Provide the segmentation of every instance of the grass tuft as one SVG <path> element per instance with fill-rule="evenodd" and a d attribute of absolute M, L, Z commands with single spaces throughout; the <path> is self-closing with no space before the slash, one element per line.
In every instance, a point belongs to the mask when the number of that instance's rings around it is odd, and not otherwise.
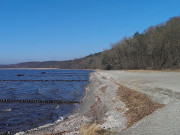
<path fill-rule="evenodd" d="M 87 124 L 82 125 L 79 131 L 79 135 L 107 135 L 111 134 L 111 132 L 102 128 L 98 125 L 94 123 L 93 124 L 89 124 L 85 123 Z"/>

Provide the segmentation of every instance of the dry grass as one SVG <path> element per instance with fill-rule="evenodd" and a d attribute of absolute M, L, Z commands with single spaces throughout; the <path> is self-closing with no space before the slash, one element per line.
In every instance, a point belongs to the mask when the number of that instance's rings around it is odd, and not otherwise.
<path fill-rule="evenodd" d="M 157 72 L 161 71 L 159 70 L 124 70 L 127 72 L 131 72 L 144 73 Z"/>
<path fill-rule="evenodd" d="M 62 135 L 66 133 L 70 133 L 74 131 L 63 131 L 58 133 L 54 133 L 44 134 L 47 135 Z"/>
<path fill-rule="evenodd" d="M 134 72 L 141 73 L 145 73 L 158 72 L 180 72 L 180 69 L 164 69 L 160 70 L 125 70 L 123 71 L 130 72 Z"/>
<path fill-rule="evenodd" d="M 102 79 L 107 79 L 107 77 L 103 76 L 102 75 Z"/>
<path fill-rule="evenodd" d="M 168 72 L 180 72 L 180 69 L 165 69 L 161 71 Z"/>
<path fill-rule="evenodd" d="M 119 85 L 119 89 L 117 93 L 118 98 L 124 103 L 125 103 L 126 107 L 128 110 L 124 113 L 128 120 L 127 124 L 127 128 L 129 127 L 144 117 L 154 112 L 155 110 L 164 106 L 163 104 L 155 103 L 157 102 L 152 102 L 150 98 L 147 95 L 140 92 L 135 91 L 121 85 Z"/>
<path fill-rule="evenodd" d="M 101 69 L 95 69 L 95 71 L 104 71 Z"/>
<path fill-rule="evenodd" d="M 93 124 L 89 125 L 91 124 L 85 124 L 81 126 L 79 131 L 79 135 L 107 135 L 111 134 L 111 132 L 106 130 L 102 128 L 98 125 L 94 123 Z"/>
<path fill-rule="evenodd" d="M 103 86 L 98 89 L 101 90 L 104 94 L 106 92 L 107 86 L 107 85 Z"/>

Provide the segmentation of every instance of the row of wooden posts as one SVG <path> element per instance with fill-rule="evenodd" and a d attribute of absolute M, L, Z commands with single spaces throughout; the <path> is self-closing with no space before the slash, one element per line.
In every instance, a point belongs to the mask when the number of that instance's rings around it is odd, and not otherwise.
<path fill-rule="evenodd" d="M 2 82 L 15 81 L 24 81 L 28 82 L 29 81 L 29 82 L 36 81 L 87 81 L 89 80 L 0 80 L 1 82 L 4 81 Z"/>
<path fill-rule="evenodd" d="M 69 101 L 55 100 L 29 100 L 21 99 L 23 100 L 19 99 L 0 99 L 0 102 L 14 102 L 29 103 L 50 103 L 65 104 L 69 104 L 78 103 L 82 103 L 79 101 Z"/>

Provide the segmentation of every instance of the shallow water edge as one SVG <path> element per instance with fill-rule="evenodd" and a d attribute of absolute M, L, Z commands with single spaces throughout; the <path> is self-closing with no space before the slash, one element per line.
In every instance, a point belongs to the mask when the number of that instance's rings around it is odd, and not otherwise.
<path fill-rule="evenodd" d="M 90 71 L 80 70 L 23 70 L 5 69 L 0 71 L 0 87 L 1 91 L 0 100 L 1 108 L 0 112 L 4 114 L 0 116 L 2 120 L 1 123 L 1 130 L 0 131 L 5 133 L 10 130 L 13 134 L 23 130 L 27 130 L 43 125 L 47 123 L 55 122 L 68 114 L 71 114 L 74 109 L 79 106 L 80 101 L 84 96 L 84 87 L 87 85 Z M 29 127 L 26 125 L 29 121 L 24 120 L 24 118 L 30 120 L 31 124 L 37 124 L 33 122 L 39 121 L 37 117 L 35 121 L 35 115 L 34 111 L 41 111 L 37 115 L 41 114 L 46 116 L 42 118 L 48 122 L 40 123 L 37 125 Z M 48 116 L 53 113 L 50 112 L 55 110 L 54 116 L 51 122 Z M 71 105 L 75 107 L 70 107 L 70 111 L 68 111 L 68 108 L 63 109 L 62 107 L 71 106 Z M 17 125 L 18 121 L 22 122 Z M 10 122 L 17 122 L 11 124 Z M 21 123 L 26 122 L 25 125 Z M 60 81 L 64 79 L 66 81 Z M 32 106 L 27 108 L 26 106 Z M 27 112 L 30 115 L 26 115 Z M 56 80 L 61 80 L 59 81 L 53 81 Z M 27 109 L 31 108 L 30 111 Z M 19 114 L 18 110 L 21 111 Z M 48 105 L 50 107 L 48 110 Z M 6 128 L 6 123 L 8 124 Z M 48 111 L 49 109 L 52 111 Z M 18 116 L 20 116 L 18 120 Z M 16 119 L 16 121 L 12 120 Z M 80 81 L 85 80 L 87 81 Z"/>

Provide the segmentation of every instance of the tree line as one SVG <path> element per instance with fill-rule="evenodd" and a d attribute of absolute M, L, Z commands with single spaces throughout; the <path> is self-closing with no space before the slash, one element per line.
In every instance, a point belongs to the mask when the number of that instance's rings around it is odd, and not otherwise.
<path fill-rule="evenodd" d="M 1 68 L 5 68 L 9 67 L 14 68 L 49 68 L 72 69 L 108 69 L 106 70 L 115 69 L 165 69 L 169 68 L 171 69 L 176 68 L 180 68 L 180 16 L 172 18 L 166 22 L 155 26 L 151 26 L 142 33 L 137 32 L 131 37 L 125 37 L 120 41 L 116 43 L 112 44 L 111 49 L 102 51 L 98 53 L 92 54 L 83 58 L 73 60 L 65 61 L 57 61 L 35 62 L 29 62 L 11 65 L 0 65 Z"/>
<path fill-rule="evenodd" d="M 160 24 L 156 26 L 152 26 L 150 27 L 142 33 L 136 32 L 133 37 L 125 37 L 124 39 L 117 43 L 113 44 L 111 49 L 109 50 L 105 50 L 103 53 L 102 63 L 105 69 L 155 69 L 176 68 L 180 68 L 180 17 L 174 17 L 167 21 L 167 22 Z"/>

